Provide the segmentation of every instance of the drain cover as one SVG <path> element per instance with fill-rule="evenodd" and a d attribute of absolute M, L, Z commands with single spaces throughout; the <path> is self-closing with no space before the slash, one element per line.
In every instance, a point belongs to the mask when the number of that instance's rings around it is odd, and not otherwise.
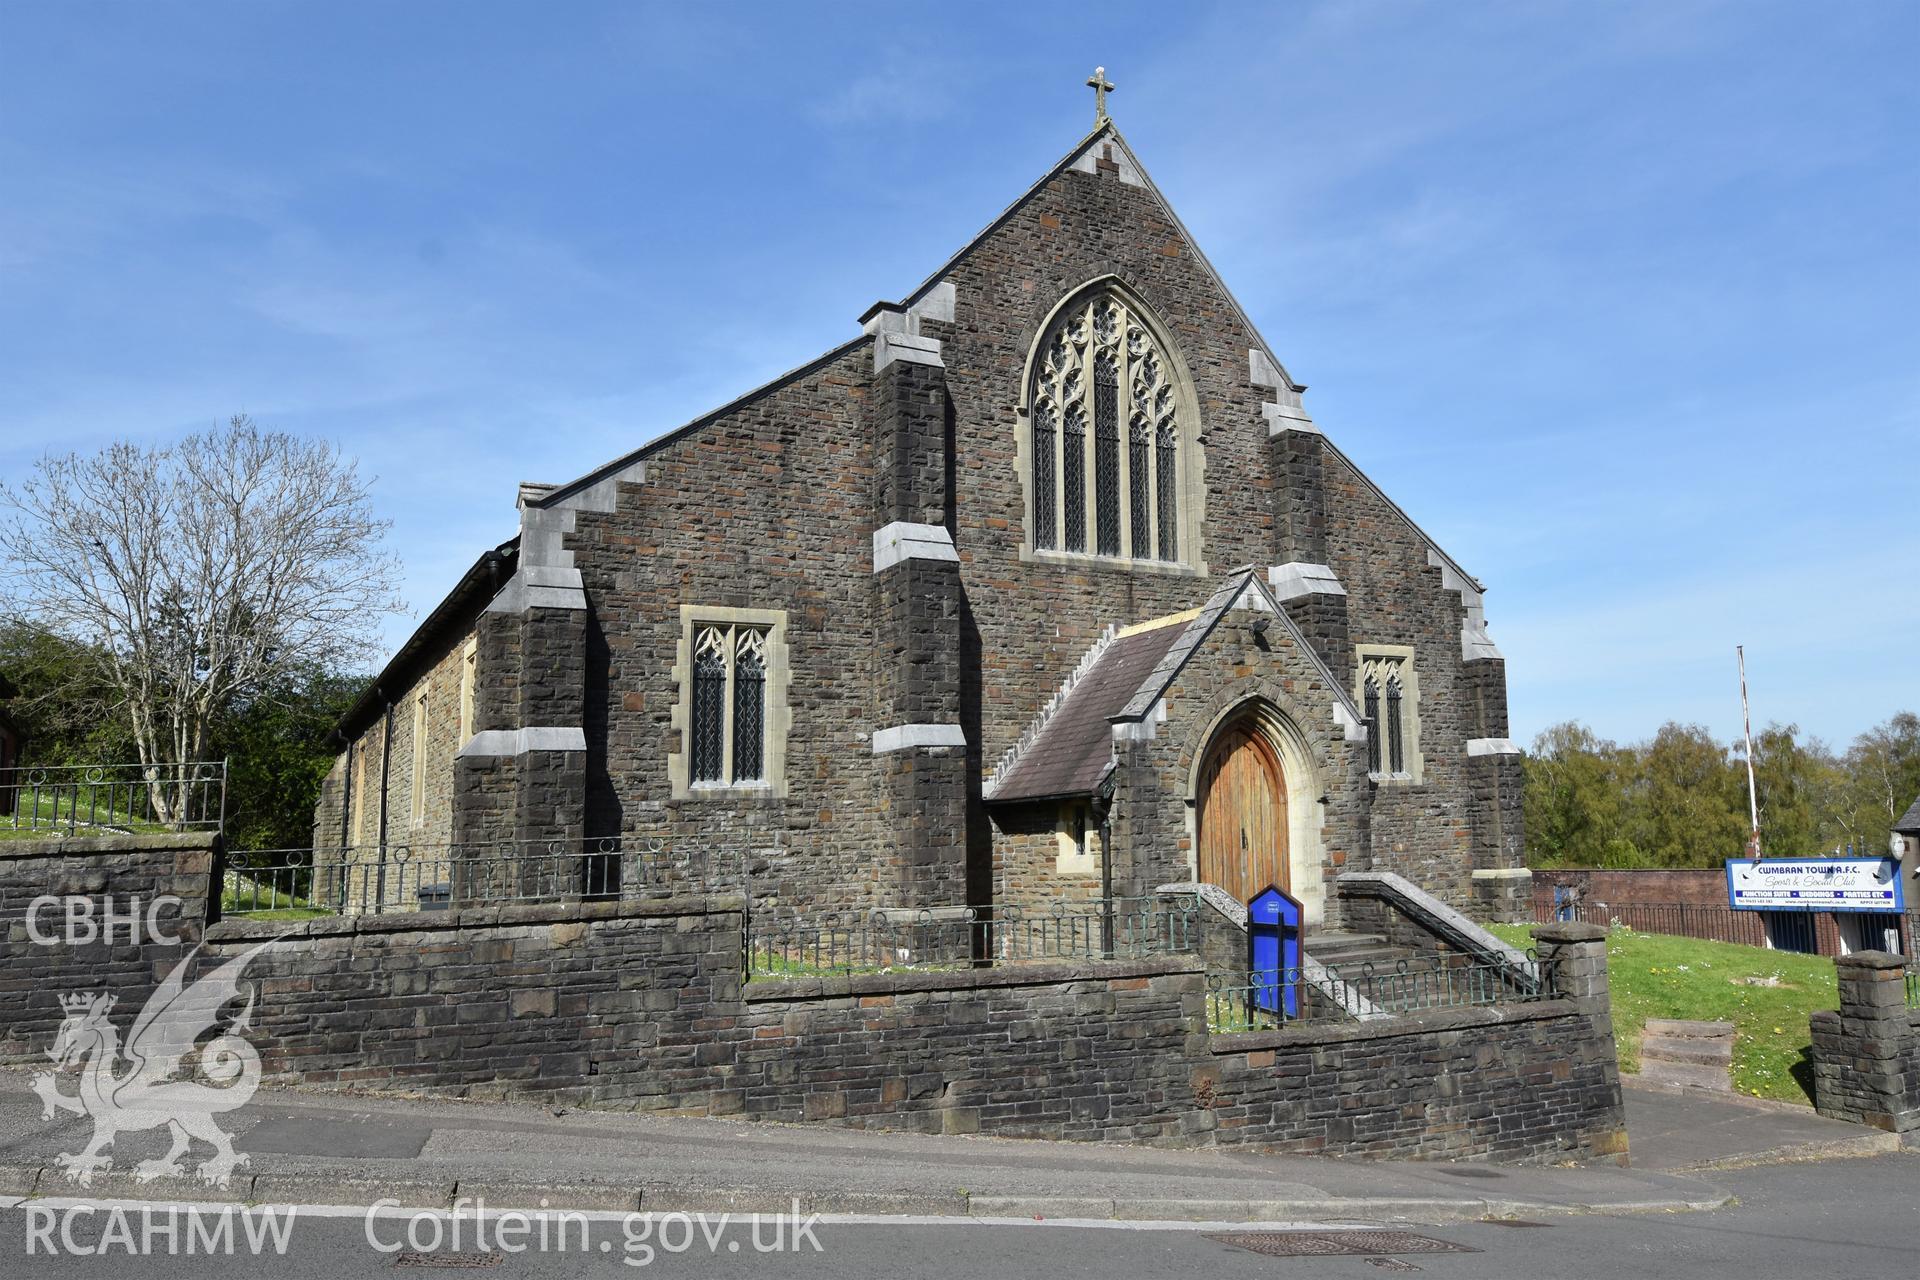
<path fill-rule="evenodd" d="M 1491 1179 L 1499 1179 L 1506 1175 L 1500 1170 L 1467 1166 L 1460 1167 L 1442 1167 L 1437 1170 L 1444 1175 L 1462 1178 Z"/>
<path fill-rule="evenodd" d="M 1381 1256 L 1370 1256 L 1365 1258 L 1366 1262 L 1379 1269 L 1397 1272 L 1417 1272 L 1422 1269 L 1414 1264 L 1396 1258 Z"/>
<path fill-rule="evenodd" d="M 1280 1257 L 1307 1256 L 1419 1254 L 1480 1252 L 1472 1248 L 1431 1237 L 1405 1232 L 1385 1230 L 1353 1230 L 1349 1231 L 1310 1231 L 1250 1232 L 1210 1235 L 1210 1239 L 1263 1255 Z"/>
<path fill-rule="evenodd" d="M 396 1255 L 394 1263 L 396 1267 L 447 1268 L 466 1268 L 470 1269 L 489 1268 L 500 1265 L 503 1261 L 503 1255 L 497 1252 L 455 1251 L 433 1251 L 429 1252 L 403 1251 Z"/>

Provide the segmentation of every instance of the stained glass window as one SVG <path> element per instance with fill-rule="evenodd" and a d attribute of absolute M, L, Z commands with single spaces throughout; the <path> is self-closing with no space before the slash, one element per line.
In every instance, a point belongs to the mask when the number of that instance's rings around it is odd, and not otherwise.
<path fill-rule="evenodd" d="M 691 783 L 711 785 L 741 785 L 764 781 L 766 768 L 767 631 L 761 628 L 717 625 L 700 628 L 696 636 L 691 709 Z"/>
<path fill-rule="evenodd" d="M 1077 399 L 1065 409 L 1062 443 L 1062 469 L 1064 540 L 1066 550 L 1083 551 L 1086 545 L 1086 530 L 1085 460 L 1086 418 L 1084 406 Z"/>
<path fill-rule="evenodd" d="M 1380 773 L 1381 763 L 1380 722 L 1380 700 L 1379 687 L 1370 675 L 1364 683 L 1364 714 L 1367 730 L 1369 772 Z"/>
<path fill-rule="evenodd" d="M 1371 773 L 1408 779 L 1418 774 L 1418 733 L 1414 692 L 1418 690 L 1409 658 L 1403 653 L 1371 651 L 1362 646 L 1358 660 L 1361 695 L 1369 731 L 1369 769 Z"/>
<path fill-rule="evenodd" d="M 724 633 L 709 627 L 701 632 L 694 667 L 694 683 L 692 705 L 692 779 L 696 782 L 722 782 L 726 703 L 727 659 Z"/>
<path fill-rule="evenodd" d="M 1030 531 L 1034 548 L 1085 552 L 1090 544 L 1098 555 L 1177 561 L 1181 552 L 1179 484 L 1182 431 L 1166 353 L 1138 312 L 1117 292 L 1099 292 L 1066 308 L 1042 338 L 1028 399 L 1032 486 Z"/>
<path fill-rule="evenodd" d="M 1055 468 L 1057 441 L 1056 410 L 1051 401 L 1042 398 L 1035 403 L 1032 420 L 1033 428 L 1034 543 L 1035 547 L 1052 548 L 1056 546 L 1055 500 Z"/>
<path fill-rule="evenodd" d="M 741 631 L 737 646 L 734 677 L 732 779 L 736 783 L 761 780 L 764 773 L 764 705 L 765 689 L 764 634 L 756 631 Z"/>
<path fill-rule="evenodd" d="M 1094 375 L 1097 548 L 1102 555 L 1119 555 L 1121 550 L 1120 534 L 1121 516 L 1119 508 L 1118 374 L 1115 360 L 1110 353 L 1102 350 L 1096 358 Z"/>
<path fill-rule="evenodd" d="M 1152 558 L 1154 554 L 1151 497 L 1153 477 L 1150 460 L 1152 453 L 1152 430 L 1144 415 L 1134 413 L 1129 434 L 1129 484 L 1131 531 L 1131 554 L 1138 559 Z"/>
<path fill-rule="evenodd" d="M 1397 673 L 1388 677 L 1386 688 L 1388 755 L 1390 771 L 1397 774 L 1404 772 L 1403 729 L 1401 715 L 1401 703 L 1402 697 L 1400 681 Z"/>

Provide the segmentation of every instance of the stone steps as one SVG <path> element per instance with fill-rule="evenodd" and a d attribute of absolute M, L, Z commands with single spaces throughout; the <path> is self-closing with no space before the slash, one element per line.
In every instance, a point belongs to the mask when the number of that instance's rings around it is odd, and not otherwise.
<path fill-rule="evenodd" d="M 1732 1023 L 1663 1019 L 1648 1019 L 1641 1047 L 1641 1080 L 1647 1083 L 1695 1088 L 1717 1092 L 1731 1092 L 1730 1073 L 1734 1033 Z"/>
<path fill-rule="evenodd" d="M 1377 970 L 1393 970 L 1402 959 L 1414 959 L 1415 953 L 1408 949 L 1391 945 L 1380 935 L 1322 932 L 1309 935 L 1306 944 L 1306 952 L 1310 958 L 1330 968 L 1351 972 L 1355 977 L 1363 966 L 1370 964 Z"/>

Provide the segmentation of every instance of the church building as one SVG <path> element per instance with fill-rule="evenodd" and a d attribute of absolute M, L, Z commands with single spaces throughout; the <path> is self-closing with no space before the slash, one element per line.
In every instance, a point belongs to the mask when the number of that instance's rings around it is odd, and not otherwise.
<path fill-rule="evenodd" d="M 868 306 L 854 336 L 786 374 L 571 481 L 518 486 L 518 537 L 481 555 L 339 724 L 342 749 L 316 812 L 316 849 L 423 849 L 522 840 L 619 851 L 599 875 L 689 892 L 750 890 L 797 912 L 1071 903 L 1204 881 L 1244 902 L 1271 883 L 1302 902 L 1309 927 L 1339 926 L 1338 874 L 1390 870 L 1474 918 L 1520 918 L 1527 910 L 1519 757 L 1509 737 L 1504 663 L 1485 626 L 1482 585 L 1362 472 L 1302 403 L 1303 388 L 1258 332 L 1107 115 L 1099 76 L 1097 125 L 989 225 L 899 300 Z"/>

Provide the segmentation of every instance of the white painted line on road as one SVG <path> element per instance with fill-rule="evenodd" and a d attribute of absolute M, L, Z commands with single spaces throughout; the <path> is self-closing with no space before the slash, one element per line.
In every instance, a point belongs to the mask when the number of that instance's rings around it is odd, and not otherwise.
<path fill-rule="evenodd" d="M 1161 1231 L 1285 1230 L 1292 1231 L 1350 1229 L 1379 1225 L 1375 1221 L 1358 1219 L 1262 1221 L 1124 1220 L 1104 1219 L 824 1213 L 806 1215 L 824 1225 L 874 1226 L 1009 1227 Z M 242 1205 L 229 1201 L 170 1201 L 76 1197 L 0 1198 L 0 1212 L 35 1204 L 58 1211 L 78 1207 L 107 1210 L 139 1211 L 249 1209 L 292 1209 L 297 1216 L 318 1219 L 364 1218 L 370 1210 L 365 1205 L 256 1204 Z M 591 1223 L 620 1223 L 635 1215 L 631 1211 L 511 1208 L 489 1209 L 478 1215 L 469 1207 L 461 1210 L 464 1220 L 496 1219 L 505 1214 L 564 1213 Z M 392 1207 L 375 1212 L 381 1219 L 423 1216 L 451 1217 L 452 1209 Z M 725 1212 L 731 1222 L 748 1223 L 755 1215 L 739 1211 L 706 1211 L 706 1217 L 712 1221 Z M 683 1211 L 653 1211 L 648 1211 L 656 1218 Z M 685 1211 L 690 1218 L 701 1211 Z"/>

